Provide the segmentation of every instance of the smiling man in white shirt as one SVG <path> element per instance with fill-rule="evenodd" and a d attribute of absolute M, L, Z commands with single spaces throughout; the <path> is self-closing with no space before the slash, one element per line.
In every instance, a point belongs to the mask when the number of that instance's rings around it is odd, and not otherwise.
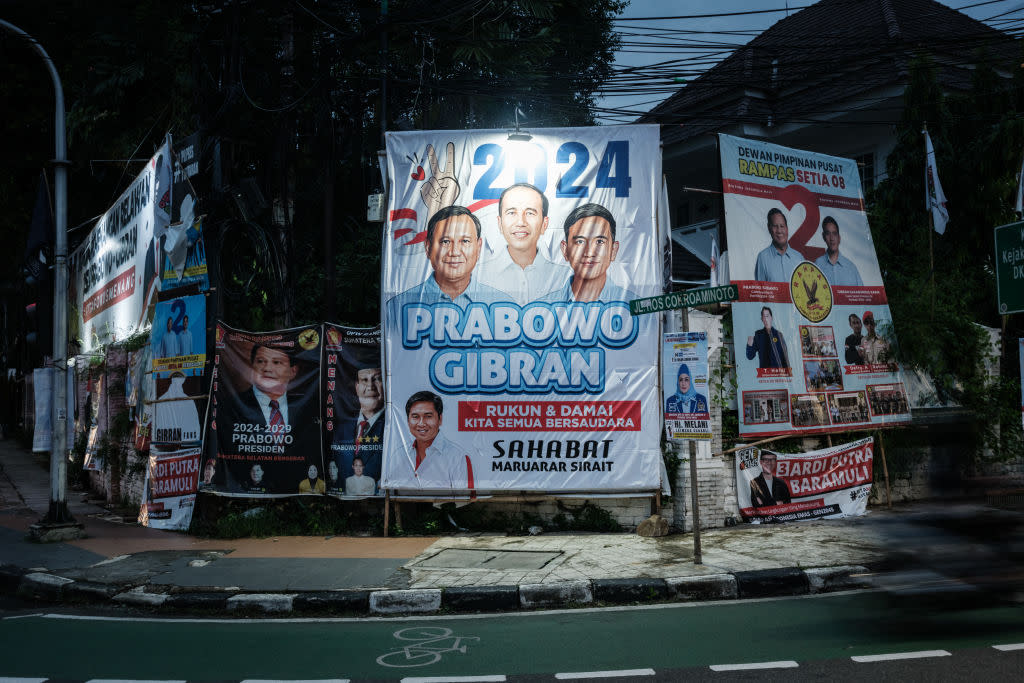
<path fill-rule="evenodd" d="M 498 206 L 498 226 L 507 246 L 498 250 L 481 268 L 481 281 L 495 288 L 508 293 L 521 305 L 534 301 L 554 289 L 568 278 L 571 269 L 566 265 L 548 260 L 537 246 L 548 227 L 549 221 L 548 213 L 549 201 L 540 189 L 528 183 L 518 183 L 508 187 L 502 192 Z"/>

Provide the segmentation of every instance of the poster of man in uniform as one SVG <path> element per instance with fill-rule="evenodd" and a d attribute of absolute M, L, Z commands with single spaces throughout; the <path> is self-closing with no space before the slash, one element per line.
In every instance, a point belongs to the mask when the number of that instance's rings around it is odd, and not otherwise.
<path fill-rule="evenodd" d="M 654 125 L 530 130 L 529 139 L 510 139 L 507 131 L 427 131 L 387 133 L 387 154 L 391 191 L 383 257 L 382 302 L 384 323 L 386 416 L 383 488 L 443 493 L 455 490 L 647 490 L 659 488 L 661 399 L 657 394 L 658 319 L 652 316 L 631 317 L 629 300 L 661 293 L 664 235 L 658 234 L 657 205 L 662 174 L 657 129 Z"/>
<path fill-rule="evenodd" d="M 741 514 L 745 520 L 757 523 L 794 521 L 864 515 L 872 484 L 873 438 L 869 437 L 861 440 L 803 454 L 784 454 L 754 447 L 738 450 L 736 460 L 737 495 Z"/>
<path fill-rule="evenodd" d="M 673 440 L 711 440 L 711 431 L 708 392 L 708 342 L 706 332 L 681 332 L 663 334 L 662 381 L 665 408 L 664 413 L 666 438 Z"/>
<path fill-rule="evenodd" d="M 759 141 L 719 135 L 731 282 L 739 287 L 739 300 L 733 304 L 737 374 L 742 409 L 739 431 L 744 437 L 843 431 L 859 426 L 909 423 L 910 416 L 908 403 L 894 401 L 884 410 L 870 410 L 869 385 L 903 385 L 900 368 L 893 360 L 892 320 L 866 216 L 857 165 L 853 160 L 787 148 Z M 893 405 L 903 408 L 901 412 L 887 412 Z"/>
<path fill-rule="evenodd" d="M 348 328 L 327 323 L 325 329 L 323 376 L 321 382 L 324 395 L 323 403 L 324 449 L 327 470 L 326 492 L 337 496 L 364 497 L 378 495 L 383 464 L 385 415 L 385 396 L 382 370 L 379 327 L 367 329 Z"/>
<path fill-rule="evenodd" d="M 270 332 L 247 332 L 233 329 L 218 322 L 215 331 L 215 348 L 211 389 L 210 419 L 205 442 L 200 490 L 229 495 L 257 497 L 323 493 L 326 487 L 320 435 L 320 377 L 321 327 L 317 325 Z M 213 471 L 207 483 L 206 469 Z"/>
<path fill-rule="evenodd" d="M 86 353 L 112 342 L 122 340 L 147 326 L 149 308 L 155 301 L 159 277 L 158 248 L 155 239 L 166 227 L 169 217 L 167 208 L 158 207 L 158 200 L 169 188 L 170 173 L 168 147 L 164 144 L 108 211 L 100 217 L 92 231 L 70 257 L 70 296 L 77 314 L 74 325 L 82 342 L 81 352 Z"/>

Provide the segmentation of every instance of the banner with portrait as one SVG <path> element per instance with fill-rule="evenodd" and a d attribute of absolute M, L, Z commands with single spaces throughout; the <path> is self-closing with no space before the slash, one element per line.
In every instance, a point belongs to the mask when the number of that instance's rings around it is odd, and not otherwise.
<path fill-rule="evenodd" d="M 320 430 L 320 379 L 321 325 L 315 325 L 270 332 L 249 332 L 233 329 L 218 321 L 215 332 L 215 348 L 210 394 L 210 420 L 206 433 L 200 490 L 228 495 L 266 497 L 325 492 Z"/>
<path fill-rule="evenodd" d="M 205 344 L 206 298 L 201 294 L 174 298 L 156 303 L 153 328 L 151 338 L 152 350 L 152 369 L 158 378 L 169 378 L 173 372 L 185 376 L 199 376 L 203 374 L 206 361 Z"/>
<path fill-rule="evenodd" d="M 384 322 L 386 415 L 383 487 L 421 492 L 650 490 L 659 488 L 661 402 L 658 393 L 659 319 L 653 316 L 631 317 L 628 301 L 662 292 L 662 256 L 667 237 L 658 228 L 657 202 L 661 185 L 661 158 L 657 125 L 539 129 L 513 137 L 506 130 L 388 132 L 387 156 L 391 190 L 383 251 L 382 304 Z"/>
<path fill-rule="evenodd" d="M 867 220 L 857 165 L 855 161 L 719 134 L 730 279 L 739 288 L 739 300 L 732 305 L 740 411 L 739 435 L 758 436 L 845 431 L 875 425 L 901 424 L 910 422 L 909 405 L 900 367 L 893 360 L 893 323 Z"/>
<path fill-rule="evenodd" d="M 864 515 L 873 480 L 873 437 L 802 454 L 779 453 L 754 447 L 736 451 L 737 496 L 741 515 L 747 522 L 766 522 L 801 521 Z"/>
<path fill-rule="evenodd" d="M 159 280 L 159 254 L 155 238 L 161 234 L 169 220 L 169 206 L 163 205 L 169 198 L 171 177 L 168 147 L 164 144 L 110 209 L 99 218 L 94 228 L 70 257 L 70 301 L 75 310 L 77 328 L 83 353 L 125 338 L 147 327 L 149 322 L 147 313 L 154 302 Z"/>
<path fill-rule="evenodd" d="M 712 436 L 709 402 L 709 390 L 708 345 L 707 332 L 664 333 L 663 337 L 662 360 L 662 382 L 665 408 L 664 413 L 666 438 L 670 440 L 710 440 Z"/>
<path fill-rule="evenodd" d="M 362 498 L 381 494 L 379 486 L 383 467 L 385 412 L 385 400 L 380 347 L 380 328 L 352 328 L 325 323 L 323 375 L 321 379 L 323 415 L 322 419 L 325 457 L 327 493 L 338 496 Z"/>
<path fill-rule="evenodd" d="M 160 529 L 185 531 L 190 525 L 196 496 L 201 450 L 199 445 L 171 451 L 159 451 L 154 448 L 149 456 L 138 520 L 141 525 Z"/>

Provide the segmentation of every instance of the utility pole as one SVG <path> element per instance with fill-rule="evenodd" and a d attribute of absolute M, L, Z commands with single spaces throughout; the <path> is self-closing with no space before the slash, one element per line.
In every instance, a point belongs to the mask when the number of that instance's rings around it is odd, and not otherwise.
<path fill-rule="evenodd" d="M 75 522 L 67 506 L 67 357 L 67 307 L 68 275 L 67 252 L 67 170 L 64 99 L 61 81 L 50 56 L 36 40 L 24 31 L 4 20 L 0 20 L 0 27 L 24 39 L 44 62 L 53 82 L 55 94 L 55 142 L 54 175 L 55 199 L 55 247 L 52 363 L 54 367 L 52 414 L 52 435 L 50 461 L 50 497 L 48 513 L 40 522 L 32 526 L 31 534 L 36 540 L 50 542 L 82 537 L 82 525 Z"/>

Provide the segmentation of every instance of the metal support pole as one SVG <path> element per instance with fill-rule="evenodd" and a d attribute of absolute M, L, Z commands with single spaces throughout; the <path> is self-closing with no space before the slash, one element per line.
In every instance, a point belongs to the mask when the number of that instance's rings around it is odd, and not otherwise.
<path fill-rule="evenodd" d="M 702 548 L 700 527 L 699 498 L 697 479 L 697 452 L 696 441 L 690 439 L 688 442 L 691 503 L 691 518 L 693 533 L 693 546 L 694 564 L 702 565 Z M 686 307 L 681 310 L 682 331 L 689 331 L 689 311 Z"/>
<path fill-rule="evenodd" d="M 67 507 L 67 389 L 67 307 L 68 275 L 67 252 L 67 171 L 64 98 L 61 81 L 50 56 L 33 37 L 8 22 L 0 20 L 0 26 L 24 39 L 43 61 L 52 79 L 55 93 L 55 157 L 52 162 L 54 167 L 55 205 L 55 242 L 53 336 L 52 361 L 54 368 L 52 416 L 52 435 L 50 465 L 50 499 L 48 513 L 41 522 L 42 526 L 73 525 L 74 521 Z M 81 534 L 76 527 L 59 538 L 40 535 L 40 540 L 59 540 Z"/>

